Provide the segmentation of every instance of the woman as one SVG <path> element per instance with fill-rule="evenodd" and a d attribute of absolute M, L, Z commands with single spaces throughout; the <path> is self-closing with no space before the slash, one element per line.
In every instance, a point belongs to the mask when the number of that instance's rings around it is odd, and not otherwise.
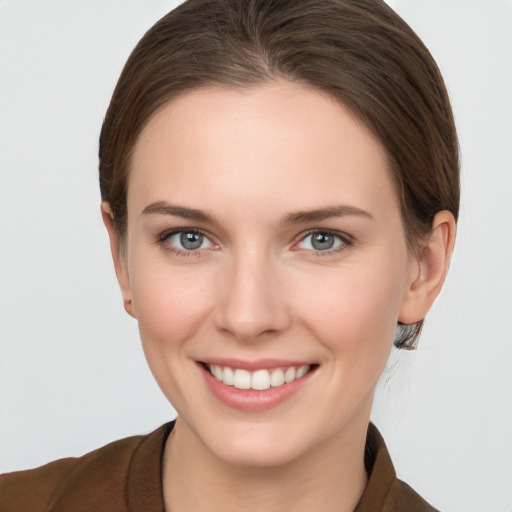
<path fill-rule="evenodd" d="M 369 420 L 374 390 L 393 345 L 414 349 L 424 318 L 442 287 L 454 244 L 459 195 L 457 139 L 449 103 L 441 76 L 431 56 L 412 30 L 382 2 L 366 0 L 243 1 L 189 0 L 158 22 L 140 41 L 123 70 L 106 116 L 100 139 L 100 179 L 102 210 L 126 311 L 137 319 L 148 363 L 161 389 L 178 412 L 178 419 L 145 437 L 121 440 L 79 459 L 65 459 L 31 471 L 0 477 L 0 505 L 7 510 L 250 510 L 423 511 L 435 510 L 397 478 L 381 437 Z"/>

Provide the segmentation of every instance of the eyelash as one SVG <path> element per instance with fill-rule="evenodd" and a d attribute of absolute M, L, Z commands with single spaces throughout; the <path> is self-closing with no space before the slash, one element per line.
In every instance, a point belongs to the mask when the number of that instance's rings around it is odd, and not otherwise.
<path fill-rule="evenodd" d="M 198 257 L 202 255 L 205 250 L 182 250 L 173 246 L 168 243 L 169 238 L 177 234 L 190 233 L 200 235 L 207 239 L 211 244 L 215 245 L 207 234 L 201 230 L 194 228 L 182 228 L 164 232 L 158 236 L 156 243 L 162 247 L 166 251 L 180 257 Z M 323 229 L 312 229 L 303 234 L 298 241 L 294 243 L 293 247 L 304 241 L 309 237 L 313 235 L 321 234 L 334 237 L 341 241 L 340 245 L 332 249 L 324 250 L 307 250 L 317 257 L 326 257 L 341 253 L 353 245 L 354 241 L 349 235 L 335 231 Z M 291 249 L 295 251 L 300 249 Z"/>
<path fill-rule="evenodd" d="M 207 240 L 214 245 L 210 238 L 206 233 L 201 230 L 194 228 L 181 228 L 168 231 L 164 232 L 158 236 L 156 243 L 161 246 L 164 250 L 173 254 L 180 257 L 198 257 L 202 255 L 204 250 L 182 250 L 177 248 L 173 246 L 168 243 L 169 238 L 177 234 L 189 233 L 203 236 Z"/>
<path fill-rule="evenodd" d="M 354 241 L 350 236 L 344 233 L 329 230 L 325 229 L 313 229 L 306 232 L 294 245 L 295 246 L 305 240 L 310 236 L 319 234 L 336 237 L 341 243 L 339 246 L 332 249 L 322 250 L 311 250 L 311 254 L 312 254 L 316 257 L 326 257 L 335 255 L 340 253 L 346 250 L 353 245 Z"/>

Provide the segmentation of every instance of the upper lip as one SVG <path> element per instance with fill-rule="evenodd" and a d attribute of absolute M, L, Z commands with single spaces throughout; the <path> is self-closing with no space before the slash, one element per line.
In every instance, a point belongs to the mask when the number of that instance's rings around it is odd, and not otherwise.
<path fill-rule="evenodd" d="M 245 360 L 229 358 L 209 358 L 198 361 L 209 366 L 214 365 L 236 369 L 243 369 L 249 371 L 255 371 L 261 369 L 268 369 L 288 367 L 299 367 L 305 365 L 313 365 L 312 361 L 296 360 L 274 359 Z"/>

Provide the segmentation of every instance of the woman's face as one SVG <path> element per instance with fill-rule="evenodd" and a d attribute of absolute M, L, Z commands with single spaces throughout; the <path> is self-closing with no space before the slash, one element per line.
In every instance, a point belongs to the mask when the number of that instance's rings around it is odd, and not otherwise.
<path fill-rule="evenodd" d="M 128 222 L 125 258 L 118 272 L 125 299 L 132 300 L 131 313 L 137 318 L 146 357 L 158 384 L 178 412 L 181 425 L 208 450 L 225 461 L 249 465 L 277 465 L 366 429 L 375 386 L 388 358 L 398 319 L 409 298 L 407 292 L 419 269 L 407 247 L 397 196 L 393 187 L 383 146 L 345 109 L 321 92 L 284 81 L 249 89 L 208 88 L 190 92 L 170 102 L 149 121 L 136 145 L 128 188 Z"/>

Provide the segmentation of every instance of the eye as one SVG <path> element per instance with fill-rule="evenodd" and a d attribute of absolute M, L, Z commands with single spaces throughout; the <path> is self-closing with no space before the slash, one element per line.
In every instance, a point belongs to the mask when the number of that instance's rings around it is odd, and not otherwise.
<path fill-rule="evenodd" d="M 200 231 L 192 229 L 181 229 L 183 230 L 178 230 L 165 234 L 161 238 L 161 242 L 166 244 L 167 248 L 179 253 L 199 252 L 201 250 L 213 248 L 216 246 L 209 240 L 209 238 Z"/>
<path fill-rule="evenodd" d="M 297 245 L 298 248 L 320 252 L 327 252 L 340 250 L 351 244 L 351 243 L 347 236 L 343 236 L 329 231 L 317 230 L 310 232 L 304 237 L 300 241 Z"/>

